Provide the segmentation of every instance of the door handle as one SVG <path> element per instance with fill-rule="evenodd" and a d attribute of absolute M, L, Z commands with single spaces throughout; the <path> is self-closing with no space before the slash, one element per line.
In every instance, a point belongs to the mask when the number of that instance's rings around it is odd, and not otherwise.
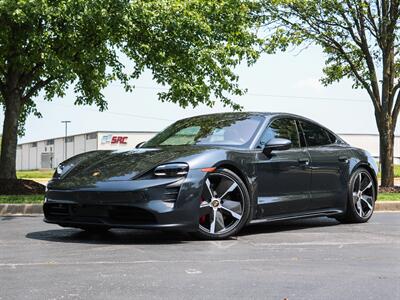
<path fill-rule="evenodd" d="M 339 156 L 338 159 L 340 162 L 344 162 L 347 163 L 348 161 L 348 157 L 346 156 Z"/>
<path fill-rule="evenodd" d="M 298 161 L 300 164 L 309 165 L 310 161 L 308 158 L 301 158 L 299 159 L 298 160 Z"/>

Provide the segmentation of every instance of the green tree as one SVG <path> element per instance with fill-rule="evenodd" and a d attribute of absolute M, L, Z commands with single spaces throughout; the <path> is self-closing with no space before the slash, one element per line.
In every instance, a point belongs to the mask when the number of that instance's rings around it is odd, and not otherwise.
<path fill-rule="evenodd" d="M 3 140 L 0 161 L 0 178 L 12 179 L 16 178 L 15 166 L 17 133 L 22 133 L 26 117 L 30 114 L 40 115 L 35 106 L 35 97 L 41 91 L 50 102 L 55 96 L 63 96 L 67 87 L 74 86 L 77 105 L 96 104 L 100 110 L 106 109 L 107 103 L 101 92 L 111 80 L 121 81 L 127 91 L 132 91 L 134 82 L 146 68 L 151 71 L 156 82 L 169 88 L 158 95 L 161 101 L 171 101 L 182 106 L 205 104 L 211 106 L 218 100 L 234 109 L 241 108 L 230 100 L 229 95 L 240 95 L 246 92 L 238 86 L 238 78 L 233 69 L 242 61 L 252 64 L 258 57 L 258 50 L 261 44 L 254 29 L 259 21 L 258 3 L 250 0 L 146 0 L 0 0 L 0 103 L 4 108 Z M 134 63 L 133 69 L 128 69 L 120 62 L 125 56 Z"/>
<path fill-rule="evenodd" d="M 394 182 L 393 164 L 394 144 L 394 135 L 396 124 L 400 109 L 400 62 L 399 58 L 400 44 L 399 10 L 400 4 L 399 0 L 342 0 L 264 0 L 265 18 L 264 24 L 268 31 L 267 46 L 270 52 L 287 49 L 287 47 L 314 44 L 321 46 L 327 58 L 325 62 L 323 83 L 327 85 L 345 78 L 350 78 L 353 82 L 353 88 L 362 88 L 366 90 L 374 106 L 376 123 L 380 136 L 380 154 L 382 177 L 382 186 L 393 186 Z M 354 111 L 354 121 L 357 122 L 357 112 Z"/>

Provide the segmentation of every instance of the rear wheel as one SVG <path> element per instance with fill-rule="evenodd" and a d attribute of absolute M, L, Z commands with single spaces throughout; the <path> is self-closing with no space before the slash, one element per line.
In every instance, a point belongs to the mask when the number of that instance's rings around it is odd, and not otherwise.
<path fill-rule="evenodd" d="M 245 185 L 241 179 L 233 172 L 227 169 L 220 169 L 209 174 L 205 181 L 202 196 L 200 200 L 199 217 L 199 227 L 197 232 L 197 236 L 204 239 L 224 239 L 237 233 L 246 223 L 250 213 L 250 198 Z"/>
<path fill-rule="evenodd" d="M 376 196 L 376 187 L 373 179 L 370 173 L 364 168 L 360 168 L 355 171 L 352 175 L 349 184 L 349 191 L 347 211 L 345 215 L 337 218 L 340 221 L 348 222 L 353 223 L 360 223 L 367 222 L 371 217 L 373 213 L 375 204 Z"/>

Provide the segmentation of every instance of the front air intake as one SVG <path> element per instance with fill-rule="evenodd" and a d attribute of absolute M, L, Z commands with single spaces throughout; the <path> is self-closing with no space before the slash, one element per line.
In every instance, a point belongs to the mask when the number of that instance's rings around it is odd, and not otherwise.
<path fill-rule="evenodd" d="M 179 193 L 180 187 L 168 187 L 170 188 L 166 188 L 163 195 L 163 201 L 166 202 L 176 202 Z"/>

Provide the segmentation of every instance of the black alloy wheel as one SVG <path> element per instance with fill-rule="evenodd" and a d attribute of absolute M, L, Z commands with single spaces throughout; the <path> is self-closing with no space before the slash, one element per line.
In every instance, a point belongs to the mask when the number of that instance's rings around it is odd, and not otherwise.
<path fill-rule="evenodd" d="M 368 221 L 371 217 L 373 213 L 375 205 L 376 197 L 376 186 L 374 181 L 371 175 L 367 170 L 363 168 L 358 168 L 352 175 L 350 179 L 349 186 L 348 205 L 346 214 L 342 217 L 338 217 L 337 220 L 352 223 L 363 223 Z"/>
<path fill-rule="evenodd" d="M 205 239 L 224 239 L 237 233 L 246 223 L 250 213 L 250 198 L 246 187 L 242 180 L 233 172 L 227 169 L 219 169 L 214 172 L 209 173 L 205 181 L 202 196 L 200 200 L 199 217 L 199 227 L 196 235 Z"/>

